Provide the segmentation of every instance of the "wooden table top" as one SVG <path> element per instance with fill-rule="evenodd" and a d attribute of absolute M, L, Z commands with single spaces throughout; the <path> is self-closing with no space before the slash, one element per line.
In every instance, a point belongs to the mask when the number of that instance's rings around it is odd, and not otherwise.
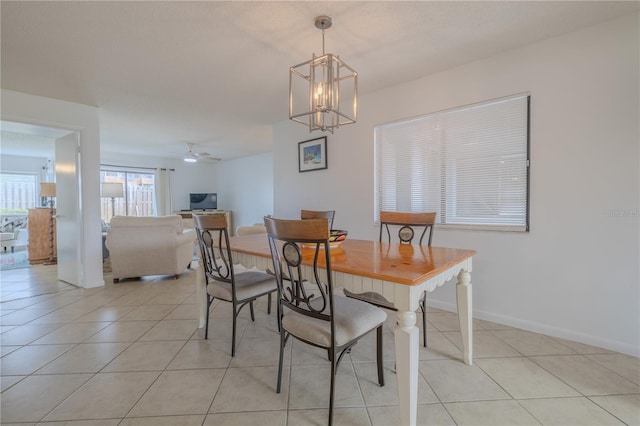
<path fill-rule="evenodd" d="M 348 238 L 338 246 L 330 249 L 332 270 L 349 274 L 409 285 L 417 285 L 431 278 L 476 254 L 474 250 L 422 246 L 353 239 Z M 237 237 L 231 237 L 230 241 L 233 251 L 263 257 L 271 258 L 267 234 L 262 234 Z M 311 265 L 313 249 L 303 248 L 303 264 Z M 320 264 L 324 266 L 324 256 Z"/>

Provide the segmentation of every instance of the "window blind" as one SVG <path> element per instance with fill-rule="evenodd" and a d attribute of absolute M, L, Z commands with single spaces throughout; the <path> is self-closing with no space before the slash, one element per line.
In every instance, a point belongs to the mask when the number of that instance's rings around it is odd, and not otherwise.
<path fill-rule="evenodd" d="M 413 212 L 436 211 L 438 223 L 454 227 L 522 231 L 528 230 L 529 111 L 529 95 L 518 95 L 457 108 L 380 126 L 374 129 L 376 170 L 375 181 L 375 221 L 379 221 L 379 211 L 384 210 Z"/>

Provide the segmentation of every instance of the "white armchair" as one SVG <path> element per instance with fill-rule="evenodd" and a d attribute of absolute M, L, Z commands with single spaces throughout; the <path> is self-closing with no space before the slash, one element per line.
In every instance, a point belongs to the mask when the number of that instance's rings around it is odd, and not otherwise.
<path fill-rule="evenodd" d="M 114 284 L 123 278 L 137 277 L 151 275 L 174 275 L 177 280 L 180 273 L 189 267 L 193 258 L 196 235 L 193 229 L 184 229 L 181 216 L 176 215 L 159 217 L 141 217 L 119 216 L 112 218 L 110 227 L 107 232 L 106 245 L 109 251 Z"/>

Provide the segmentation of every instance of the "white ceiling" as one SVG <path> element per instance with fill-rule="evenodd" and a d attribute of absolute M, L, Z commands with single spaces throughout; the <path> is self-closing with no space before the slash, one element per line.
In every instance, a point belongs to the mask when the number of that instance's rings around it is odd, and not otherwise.
<path fill-rule="evenodd" d="M 288 118 L 288 68 L 322 52 L 321 32 L 312 25 L 316 15 L 331 15 L 334 26 L 326 31 L 326 52 L 334 53 L 359 72 L 359 89 L 362 94 L 437 72 L 536 41 L 566 33 L 638 10 L 639 2 L 582 1 L 520 1 L 362 2 L 340 1 L 323 2 L 165 1 L 45 2 L 1 0 L 1 88 L 100 107 L 102 153 L 149 154 L 180 159 L 187 149 L 185 142 L 197 143 L 195 148 L 225 159 L 269 151 L 272 145 L 272 124 Z M 28 142 L 3 127 L 2 152 L 27 149 Z"/>

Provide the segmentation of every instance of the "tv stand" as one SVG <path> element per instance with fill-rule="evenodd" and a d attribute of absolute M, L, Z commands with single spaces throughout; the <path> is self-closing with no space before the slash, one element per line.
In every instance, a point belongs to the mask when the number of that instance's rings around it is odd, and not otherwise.
<path fill-rule="evenodd" d="M 226 215 L 227 225 L 227 229 L 229 236 L 233 236 L 232 216 L 231 211 L 217 210 L 181 210 L 183 211 L 173 212 L 183 218 L 183 223 L 185 228 L 194 228 L 195 226 L 193 218 L 193 214 L 201 215 L 222 214 Z"/>

